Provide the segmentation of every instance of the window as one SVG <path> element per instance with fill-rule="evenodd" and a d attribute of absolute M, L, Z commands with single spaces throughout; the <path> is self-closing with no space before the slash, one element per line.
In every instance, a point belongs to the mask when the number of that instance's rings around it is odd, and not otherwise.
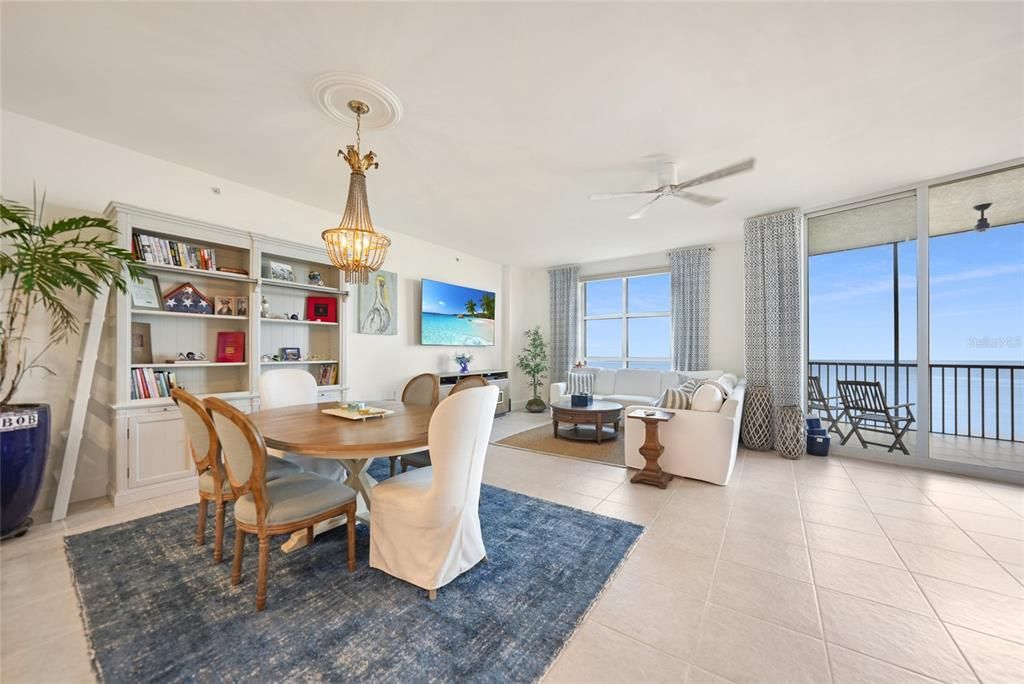
<path fill-rule="evenodd" d="M 671 370 L 670 276 L 667 272 L 587 281 L 581 285 L 582 295 L 581 356 L 590 365 L 600 367 L 621 367 Z"/>

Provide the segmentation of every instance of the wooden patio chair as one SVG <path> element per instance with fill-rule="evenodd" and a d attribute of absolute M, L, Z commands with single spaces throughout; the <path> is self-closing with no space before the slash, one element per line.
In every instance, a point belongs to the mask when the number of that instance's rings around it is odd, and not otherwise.
<path fill-rule="evenodd" d="M 808 375 L 808 409 L 818 411 L 824 414 L 826 420 L 829 424 L 827 429 L 831 432 L 835 432 L 840 439 L 845 439 L 845 435 L 837 424 L 847 415 L 845 410 L 839 402 L 840 397 L 826 397 L 821 384 L 819 376 Z"/>
<path fill-rule="evenodd" d="M 909 456 L 909 452 L 902 439 L 915 420 L 912 410 L 914 403 L 905 403 L 888 405 L 880 381 L 838 380 L 837 385 L 843 407 L 851 426 L 851 430 L 841 442 L 844 446 L 851 436 L 856 435 L 863 448 L 867 448 L 868 444 L 887 448 L 890 453 L 897 448 Z M 861 430 L 892 436 L 891 444 L 869 441 L 864 439 Z M 905 408 L 907 413 L 904 417 L 898 413 L 900 408 Z"/>

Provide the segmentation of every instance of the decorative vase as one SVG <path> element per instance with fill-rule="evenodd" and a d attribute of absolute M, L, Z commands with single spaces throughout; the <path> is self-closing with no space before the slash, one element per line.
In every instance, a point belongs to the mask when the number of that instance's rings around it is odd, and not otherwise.
<path fill-rule="evenodd" d="M 0 503 L 0 538 L 23 535 L 32 523 L 30 516 L 39 494 L 43 482 L 50 442 L 50 406 L 45 404 L 6 405 L 0 413 Z"/>
<path fill-rule="evenodd" d="M 799 459 L 806 449 L 806 435 L 805 418 L 799 406 L 789 405 L 780 408 L 778 414 L 778 425 L 776 441 L 776 448 L 782 457 L 793 460 Z"/>
<path fill-rule="evenodd" d="M 458 360 L 459 368 L 459 372 L 464 374 L 469 372 L 469 364 L 468 360 Z"/>
<path fill-rule="evenodd" d="M 270 318 L 271 312 L 269 302 L 264 295 L 261 299 L 261 305 L 260 309 L 261 313 L 261 317 L 266 318 Z"/>
<path fill-rule="evenodd" d="M 535 413 L 543 412 L 547 408 L 546 404 L 540 397 L 536 396 L 526 401 L 525 407 L 528 412 Z"/>
<path fill-rule="evenodd" d="M 765 451 L 772 449 L 772 399 L 770 387 L 761 385 L 748 387 L 746 392 L 741 427 L 741 438 L 744 445 L 751 449 Z"/>

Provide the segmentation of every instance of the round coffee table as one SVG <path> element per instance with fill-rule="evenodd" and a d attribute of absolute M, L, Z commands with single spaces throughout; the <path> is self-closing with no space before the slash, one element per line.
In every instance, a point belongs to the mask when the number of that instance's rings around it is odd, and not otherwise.
<path fill-rule="evenodd" d="M 595 400 L 587 407 L 573 407 L 569 399 L 551 404 L 554 437 L 601 443 L 605 439 L 614 439 L 618 437 L 622 410 L 622 406 L 614 402 Z M 559 429 L 559 423 L 571 423 L 572 427 Z"/>

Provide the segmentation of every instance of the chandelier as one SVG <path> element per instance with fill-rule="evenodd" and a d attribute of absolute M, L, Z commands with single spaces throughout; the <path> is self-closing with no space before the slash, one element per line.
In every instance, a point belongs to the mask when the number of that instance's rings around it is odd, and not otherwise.
<path fill-rule="evenodd" d="M 379 166 L 373 151 L 362 156 L 360 151 L 361 135 L 361 116 L 369 112 L 368 104 L 354 99 L 348 103 L 349 109 L 356 114 L 356 146 L 348 145 L 345 151 L 338 150 L 338 157 L 343 156 L 351 169 L 350 183 L 345 210 L 338 227 L 324 230 L 322 236 L 331 262 L 344 273 L 346 283 L 368 284 L 370 274 L 382 267 L 391 239 L 375 231 L 370 215 L 367 198 L 365 172 Z"/>

